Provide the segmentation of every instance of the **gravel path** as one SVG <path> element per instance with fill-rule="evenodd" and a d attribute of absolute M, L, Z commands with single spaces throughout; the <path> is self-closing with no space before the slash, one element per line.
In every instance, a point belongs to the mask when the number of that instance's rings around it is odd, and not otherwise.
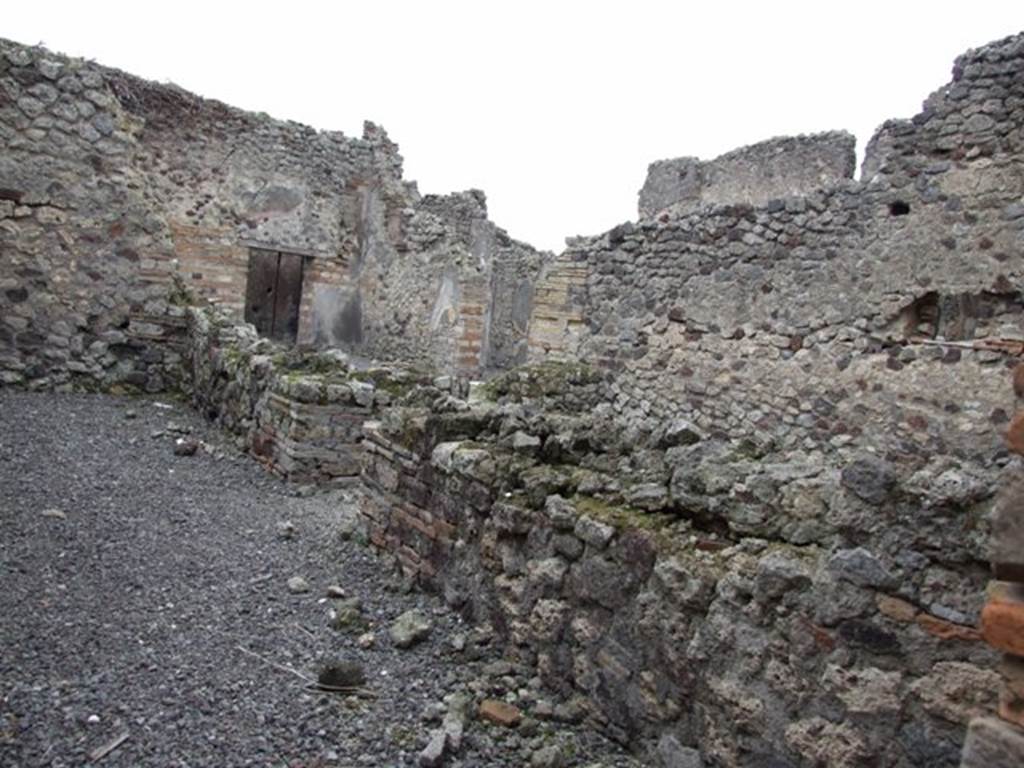
<path fill-rule="evenodd" d="M 445 711 L 442 701 L 448 693 L 514 698 L 528 717 L 517 730 L 482 723 L 470 713 L 461 750 L 444 761 L 449 766 L 634 765 L 612 745 L 583 727 L 528 716 L 547 708 L 528 672 L 497 661 L 487 649 L 487 635 L 465 626 L 434 597 L 403 590 L 385 561 L 370 549 L 337 533 L 353 502 L 341 491 L 302 497 L 235 452 L 221 434 L 208 428 L 188 408 L 151 399 L 0 392 L 0 766 L 413 766 Z M 238 650 L 238 646 L 314 677 L 320 661 L 331 656 L 364 664 L 371 699 L 308 690 L 303 681 Z M 359 633 L 333 629 L 329 612 L 340 604 L 324 595 L 334 583 L 362 601 L 362 614 L 377 637 L 373 647 L 359 647 Z M 393 647 L 387 629 L 398 615 L 417 607 L 434 622 L 428 638 L 406 651 Z M 175 439 L 185 432 L 207 443 L 193 456 L 174 455 Z M 310 592 L 293 594 L 286 584 L 296 575 L 308 581 Z M 126 738 L 104 756 L 88 757 L 126 734 Z M 292 521 L 296 535 L 286 538 L 278 525 Z"/>

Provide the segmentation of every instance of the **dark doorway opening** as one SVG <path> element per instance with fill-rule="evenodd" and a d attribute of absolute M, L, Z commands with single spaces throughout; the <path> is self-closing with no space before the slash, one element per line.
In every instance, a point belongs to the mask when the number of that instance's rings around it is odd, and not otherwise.
<path fill-rule="evenodd" d="M 260 335 L 279 341 L 294 343 L 297 337 L 303 277 L 303 257 L 297 254 L 259 249 L 250 249 L 250 255 L 245 310 L 245 320 L 255 326 Z"/>

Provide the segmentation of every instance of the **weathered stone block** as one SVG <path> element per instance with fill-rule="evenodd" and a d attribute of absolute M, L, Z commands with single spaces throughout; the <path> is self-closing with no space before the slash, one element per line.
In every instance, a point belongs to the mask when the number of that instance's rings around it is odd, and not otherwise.
<path fill-rule="evenodd" d="M 1017 477 L 1003 488 L 999 493 L 992 521 L 992 535 L 990 541 L 990 561 L 997 580 L 1024 582 L 1024 478 Z"/>
<path fill-rule="evenodd" d="M 1007 654 L 1003 658 L 999 671 L 1003 679 L 1003 688 L 1000 693 L 999 708 L 1000 717 L 1024 729 L 1024 658 Z"/>
<path fill-rule="evenodd" d="M 986 717 L 973 720 L 969 726 L 962 754 L 961 768 L 1020 768 L 1024 763 L 1024 731 L 1012 725 L 993 718 Z"/>

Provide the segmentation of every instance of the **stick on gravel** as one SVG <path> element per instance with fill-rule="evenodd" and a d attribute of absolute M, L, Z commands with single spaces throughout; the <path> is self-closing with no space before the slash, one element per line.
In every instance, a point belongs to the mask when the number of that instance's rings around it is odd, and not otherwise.
<path fill-rule="evenodd" d="M 130 734 L 128 731 L 125 731 L 106 744 L 96 748 L 89 753 L 89 761 L 96 762 L 102 759 L 116 749 L 129 738 Z"/>
<path fill-rule="evenodd" d="M 329 692 L 335 692 L 353 694 L 369 697 L 375 696 L 372 692 L 364 688 L 358 687 L 342 687 L 325 685 L 297 670 L 288 666 L 275 662 L 239 645 L 236 649 L 270 666 L 293 675 L 307 683 L 311 688 Z"/>
<path fill-rule="evenodd" d="M 310 684 L 317 685 L 317 681 L 313 678 L 288 666 L 275 662 L 237 644 L 236 649 L 250 656 L 259 660 L 267 665 L 289 673 Z"/>

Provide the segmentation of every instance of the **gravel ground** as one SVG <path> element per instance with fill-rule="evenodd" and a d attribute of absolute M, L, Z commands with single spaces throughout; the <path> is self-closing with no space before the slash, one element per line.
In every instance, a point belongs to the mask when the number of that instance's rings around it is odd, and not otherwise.
<path fill-rule="evenodd" d="M 528 717 L 517 730 L 486 724 L 469 715 L 461 751 L 444 759 L 447 766 L 634 765 L 616 747 L 582 726 L 530 717 L 542 695 L 526 671 L 501 663 L 488 651 L 486 633 L 465 626 L 434 597 L 404 590 L 383 556 L 337 533 L 352 510 L 352 496 L 341 490 L 302 497 L 232 449 L 226 439 L 182 405 L 152 399 L 0 392 L 0 766 L 413 766 L 444 712 L 443 697 L 455 693 L 501 698 L 511 692 Z M 325 657 L 356 661 L 366 668 L 368 697 L 312 691 L 300 678 L 241 651 L 240 647 L 312 677 Z M 361 648 L 357 633 L 333 629 L 329 614 L 339 603 L 325 594 L 335 584 L 362 601 L 362 612 L 376 636 L 374 647 Z M 434 625 L 428 638 L 406 651 L 393 647 L 387 629 L 398 615 L 415 607 L 427 613 Z M 184 431 L 205 443 L 194 456 L 175 456 L 175 441 Z M 309 593 L 293 594 L 286 583 L 296 575 L 308 580 Z M 101 758 L 89 756 L 127 733 L 127 738 Z M 278 525 L 292 521 L 296 535 L 286 539 Z"/>

